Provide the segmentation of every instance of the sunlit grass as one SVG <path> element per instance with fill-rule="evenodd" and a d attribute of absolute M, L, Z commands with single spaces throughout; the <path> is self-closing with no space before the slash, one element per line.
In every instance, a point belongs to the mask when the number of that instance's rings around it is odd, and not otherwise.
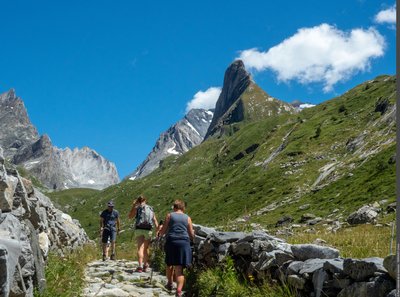
<path fill-rule="evenodd" d="M 293 244 L 298 243 L 310 243 L 319 238 L 326 241 L 326 244 L 339 249 L 341 257 L 365 258 L 368 257 L 385 257 L 391 253 L 389 252 L 395 253 L 396 230 L 392 231 L 392 227 L 384 225 L 380 227 L 368 224 L 364 225 L 361 225 L 339 229 L 335 234 L 322 228 L 316 229 L 316 233 L 311 233 L 297 232 L 292 236 L 287 238 L 288 242 Z M 393 241 L 392 238 L 392 233 L 393 231 Z"/>
<path fill-rule="evenodd" d="M 64 254 L 64 256 L 61 256 L 56 253 L 50 253 L 48 259 L 45 271 L 47 286 L 44 292 L 40 293 L 36 292 L 35 297 L 75 297 L 81 295 L 81 291 L 85 285 L 85 280 L 84 273 L 87 263 L 88 263 L 97 258 L 97 251 L 95 245 L 86 245 L 85 247 Z"/>

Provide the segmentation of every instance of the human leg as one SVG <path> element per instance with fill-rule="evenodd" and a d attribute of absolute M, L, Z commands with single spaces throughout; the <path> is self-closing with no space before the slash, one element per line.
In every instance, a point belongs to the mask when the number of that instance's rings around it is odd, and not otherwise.
<path fill-rule="evenodd" d="M 148 261 L 149 259 L 148 254 L 148 250 L 150 243 L 150 239 L 145 239 L 143 243 L 143 266 L 144 270 L 146 270 L 148 266 Z"/>
<path fill-rule="evenodd" d="M 139 267 L 142 267 L 144 255 L 144 236 L 142 235 L 136 237 L 137 247 L 137 253 L 139 265 Z"/>
<path fill-rule="evenodd" d="M 184 283 L 183 267 L 178 265 L 179 266 L 174 266 L 174 272 L 176 277 L 177 287 L 177 294 L 181 293 Z"/>
<path fill-rule="evenodd" d="M 111 260 L 115 260 L 116 243 L 116 230 L 111 230 L 110 234 L 111 248 L 111 254 L 110 258 Z"/>
<path fill-rule="evenodd" d="M 174 267 L 175 266 L 167 266 L 166 269 L 167 284 L 166 287 L 168 290 L 172 290 L 173 284 Z"/>
<path fill-rule="evenodd" d="M 103 261 L 105 261 L 107 257 L 107 253 L 108 251 L 107 247 L 107 243 L 110 237 L 109 231 L 108 229 L 104 229 L 102 232 L 102 247 Z"/>

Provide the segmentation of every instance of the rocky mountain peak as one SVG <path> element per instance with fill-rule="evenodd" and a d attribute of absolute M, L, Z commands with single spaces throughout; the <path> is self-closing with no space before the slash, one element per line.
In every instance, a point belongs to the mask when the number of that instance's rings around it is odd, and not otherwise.
<path fill-rule="evenodd" d="M 0 102 L 10 101 L 15 100 L 17 99 L 16 94 L 14 89 L 13 88 L 9 90 L 9 91 L 2 94 L 0 94 Z"/>
<path fill-rule="evenodd" d="M 174 155 L 180 155 L 188 151 L 202 142 L 213 117 L 213 110 L 195 109 L 191 109 L 185 116 L 185 117 L 172 126 L 167 130 L 161 134 L 152 150 L 143 162 L 139 165 L 135 171 L 127 177 L 132 180 L 144 177 L 160 167 L 160 162 L 169 156 Z"/>
<path fill-rule="evenodd" d="M 251 76 L 246 70 L 243 61 L 239 60 L 236 60 L 229 66 L 225 72 L 224 81 L 222 91 L 218 99 L 216 104 L 214 116 L 207 133 L 205 139 L 212 134 L 219 120 L 229 109 L 236 101 L 250 84 L 252 80 L 251 81 Z"/>
<path fill-rule="evenodd" d="M 290 113 L 294 111 L 294 107 L 286 103 L 272 97 L 260 88 L 252 79 L 250 74 L 245 68 L 244 63 L 240 60 L 236 60 L 228 67 L 225 73 L 222 91 L 217 101 L 214 116 L 212 122 L 207 131 L 205 138 L 223 133 L 224 127 L 225 126 L 245 120 L 256 120 L 282 113 Z"/>
<path fill-rule="evenodd" d="M 4 157 L 15 164 L 23 167 L 27 170 L 49 188 L 58 189 L 77 187 L 87 187 L 101 189 L 119 182 L 119 177 L 114 164 L 105 159 L 96 152 L 88 147 L 72 150 L 68 148 L 63 150 L 53 146 L 49 136 L 47 134 L 40 136 L 36 128 L 32 125 L 23 102 L 21 98 L 17 97 L 14 88 L 0 95 L 0 144 L 4 149 Z"/>

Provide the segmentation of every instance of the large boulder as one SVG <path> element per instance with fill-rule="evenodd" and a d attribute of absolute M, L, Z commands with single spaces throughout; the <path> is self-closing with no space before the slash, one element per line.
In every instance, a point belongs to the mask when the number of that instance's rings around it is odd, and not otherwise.
<path fill-rule="evenodd" d="M 365 205 L 359 209 L 355 212 L 352 213 L 348 216 L 347 221 L 350 225 L 364 224 L 367 223 L 373 223 L 375 222 L 378 215 L 379 210 L 377 208 L 367 205 Z"/>
<path fill-rule="evenodd" d="M 40 293 L 45 286 L 44 264 L 49 250 L 55 250 L 59 252 L 77 247 L 89 242 L 87 235 L 78 222 L 55 208 L 49 199 L 33 186 L 29 180 L 21 178 L 17 170 L 13 167 L 7 168 L 1 161 L 0 168 L 0 296 L 25 297 L 33 297 L 35 291 Z"/>
<path fill-rule="evenodd" d="M 295 244 L 290 247 L 294 256 L 297 260 L 304 261 L 308 259 L 312 259 L 316 258 L 323 259 L 331 259 L 339 257 L 339 251 L 336 249 L 328 247 L 321 246 L 313 244 Z"/>
<path fill-rule="evenodd" d="M 370 281 L 366 282 L 356 282 L 344 288 L 338 295 L 338 297 L 356 297 L 354 296 L 361 297 L 386 297 L 395 287 L 394 281 L 386 277 L 387 276 L 380 276 L 376 277 Z"/>
<path fill-rule="evenodd" d="M 375 257 L 373 258 L 357 259 L 353 259 L 349 258 L 345 259 L 343 265 L 343 270 L 344 274 L 348 275 L 353 279 L 357 281 L 362 281 L 366 280 L 371 277 L 374 276 L 375 272 L 387 272 L 383 265 L 383 259 Z"/>
<path fill-rule="evenodd" d="M 18 183 L 18 179 L 16 177 L 8 175 L 4 166 L 5 165 L 0 165 L 0 210 L 5 211 L 11 211 L 13 207 L 14 195 Z"/>
<path fill-rule="evenodd" d="M 396 255 L 389 255 L 384 259 L 383 264 L 384 268 L 388 271 L 389 274 L 395 281 L 397 277 L 397 262 Z"/>
<path fill-rule="evenodd" d="M 0 272 L 0 296 L 8 296 L 12 286 L 13 282 L 13 278 L 18 262 L 19 257 L 21 253 L 21 249 L 19 241 L 11 238 L 9 233 L 3 230 L 0 230 Z"/>
<path fill-rule="evenodd" d="M 217 230 L 213 228 L 205 227 L 201 225 L 195 224 L 193 224 L 193 227 L 196 235 L 203 237 L 206 237 L 212 233 L 217 232 Z"/>
<path fill-rule="evenodd" d="M 209 235 L 209 238 L 213 241 L 221 244 L 223 243 L 230 242 L 234 242 L 245 237 L 246 235 L 246 233 L 242 232 L 214 232 Z"/>

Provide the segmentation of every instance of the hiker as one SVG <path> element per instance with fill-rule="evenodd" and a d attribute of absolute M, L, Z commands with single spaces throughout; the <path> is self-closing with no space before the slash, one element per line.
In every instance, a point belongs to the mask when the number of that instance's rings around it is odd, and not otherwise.
<path fill-rule="evenodd" d="M 158 227 L 158 223 L 154 212 L 152 207 L 147 204 L 147 199 L 141 194 L 134 202 L 128 216 L 129 219 L 135 218 L 135 234 L 137 245 L 137 252 L 139 265 L 136 269 L 136 272 L 146 272 L 149 266 L 148 259 L 148 250 L 152 236 L 152 232 L 153 226 L 157 232 Z"/>
<path fill-rule="evenodd" d="M 112 200 L 107 203 L 107 208 L 100 215 L 100 230 L 102 238 L 103 261 L 105 261 L 107 257 L 108 253 L 107 244 L 109 240 L 111 244 L 111 254 L 110 259 L 115 261 L 115 244 L 117 233 L 119 234 L 120 230 L 120 223 L 119 212 L 114 209 L 114 204 Z"/>
<path fill-rule="evenodd" d="M 184 282 L 183 268 L 189 267 L 192 262 L 192 254 L 190 242 L 194 240 L 194 232 L 191 219 L 189 216 L 184 213 L 185 209 L 185 203 L 181 200 L 175 200 L 173 207 L 173 211 L 166 216 L 162 230 L 160 232 L 160 236 L 166 235 L 166 239 L 165 250 L 166 256 L 165 260 L 167 265 L 166 274 L 168 282 L 166 286 L 167 290 L 172 290 L 174 277 L 175 275 L 177 284 L 176 296 L 182 296 L 182 290 Z"/>

